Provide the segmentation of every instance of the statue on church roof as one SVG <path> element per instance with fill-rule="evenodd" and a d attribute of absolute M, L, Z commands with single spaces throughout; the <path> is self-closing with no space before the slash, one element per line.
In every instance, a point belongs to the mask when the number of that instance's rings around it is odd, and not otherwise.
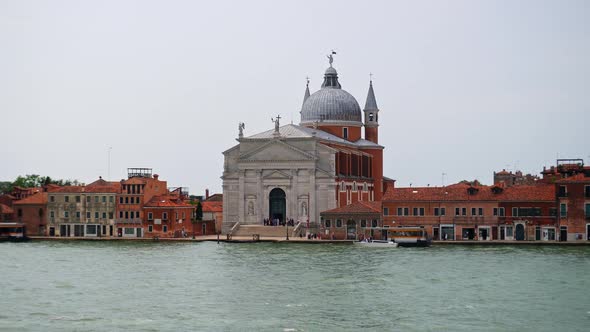
<path fill-rule="evenodd" d="M 333 55 L 337 54 L 336 53 L 333 49 L 329 55 L 327 55 L 327 57 L 329 60 L 330 67 L 332 67 L 333 59 Z"/>
<path fill-rule="evenodd" d="M 243 136 L 243 131 L 245 128 L 245 124 L 243 122 L 239 122 L 239 127 L 238 125 L 239 133 L 239 138 L 242 138 Z"/>
<path fill-rule="evenodd" d="M 279 131 L 280 124 L 279 121 L 281 117 L 278 114 L 276 118 L 271 118 L 271 121 L 274 122 L 275 126 L 275 133 L 277 133 L 278 135 Z"/>

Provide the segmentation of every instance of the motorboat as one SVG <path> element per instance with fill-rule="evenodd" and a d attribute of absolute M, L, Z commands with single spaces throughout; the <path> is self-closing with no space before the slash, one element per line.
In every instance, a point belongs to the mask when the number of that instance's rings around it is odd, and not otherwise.
<path fill-rule="evenodd" d="M 394 247 L 392 248 L 398 247 L 398 243 L 395 242 L 391 240 L 375 240 L 363 239 L 365 240 L 353 242 L 355 243 L 355 244 L 363 246 L 372 247 Z"/>

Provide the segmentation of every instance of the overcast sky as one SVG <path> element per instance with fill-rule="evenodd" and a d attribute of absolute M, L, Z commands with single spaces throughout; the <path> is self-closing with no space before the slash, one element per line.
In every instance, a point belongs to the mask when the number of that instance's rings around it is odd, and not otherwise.
<path fill-rule="evenodd" d="M 509 169 L 537 173 L 560 158 L 583 158 L 590 163 L 590 1 L 242 1 L 0 1 L 0 180 L 13 180 L 17 175 L 34 173 L 89 182 L 108 175 L 108 150 L 111 146 L 110 180 L 126 178 L 126 167 L 150 167 L 172 186 L 189 186 L 192 194 L 221 191 L 222 152 L 236 144 L 238 121 L 246 122 L 246 136 L 273 128 L 270 118 L 280 113 L 284 123 L 298 123 L 306 76 L 310 76 L 312 93 L 320 87 L 330 49 L 338 51 L 334 61 L 342 86 L 364 106 L 371 72 L 380 113 L 380 144 L 384 145 L 384 175 L 398 180 L 398 186 L 441 185 L 443 171 L 446 184 L 470 178 L 491 184 L 493 170 Z"/>

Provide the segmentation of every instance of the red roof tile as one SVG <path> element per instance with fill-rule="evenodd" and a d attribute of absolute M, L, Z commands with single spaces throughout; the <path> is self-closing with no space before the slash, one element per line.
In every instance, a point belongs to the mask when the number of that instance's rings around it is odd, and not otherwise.
<path fill-rule="evenodd" d="M 200 204 L 202 204 L 203 212 L 222 212 L 223 210 L 223 202 L 221 201 L 205 201 Z"/>
<path fill-rule="evenodd" d="M 387 188 L 383 198 L 384 201 L 540 201 L 550 201 L 555 199 L 555 190 L 553 185 L 514 186 L 500 190 L 492 188 L 502 188 L 499 186 L 471 186 L 467 184 L 458 183 L 444 187 L 431 187 Z"/>
<path fill-rule="evenodd" d="M 556 181 L 556 183 L 568 183 L 575 182 L 590 183 L 590 177 L 587 177 L 582 173 L 565 178 L 561 179 Z"/>
<path fill-rule="evenodd" d="M 354 214 L 375 213 L 381 213 L 381 201 L 374 201 L 370 202 L 364 201 L 357 201 L 357 202 L 341 207 L 321 212 L 323 214 Z"/>
<path fill-rule="evenodd" d="M 0 202 L 0 213 L 5 214 L 13 214 L 14 212 L 14 210 L 10 207 L 4 204 L 1 204 Z"/>
<path fill-rule="evenodd" d="M 194 208 L 195 206 L 187 203 L 177 198 L 173 197 L 169 195 L 163 195 L 159 196 L 155 196 L 148 202 L 143 207 L 179 207 Z"/>
<path fill-rule="evenodd" d="M 47 202 L 47 193 L 43 192 L 39 192 L 39 193 L 34 194 L 23 199 L 16 201 L 13 202 L 14 205 L 31 205 L 46 204 Z"/>

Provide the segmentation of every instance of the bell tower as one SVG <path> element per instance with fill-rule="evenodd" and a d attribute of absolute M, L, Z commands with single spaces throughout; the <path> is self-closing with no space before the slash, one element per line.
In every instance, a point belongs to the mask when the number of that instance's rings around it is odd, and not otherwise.
<path fill-rule="evenodd" d="M 365 106 L 364 111 L 365 139 L 373 142 L 378 144 L 378 126 L 379 128 L 378 117 L 379 109 L 378 109 L 373 88 L 371 79 Z"/>

